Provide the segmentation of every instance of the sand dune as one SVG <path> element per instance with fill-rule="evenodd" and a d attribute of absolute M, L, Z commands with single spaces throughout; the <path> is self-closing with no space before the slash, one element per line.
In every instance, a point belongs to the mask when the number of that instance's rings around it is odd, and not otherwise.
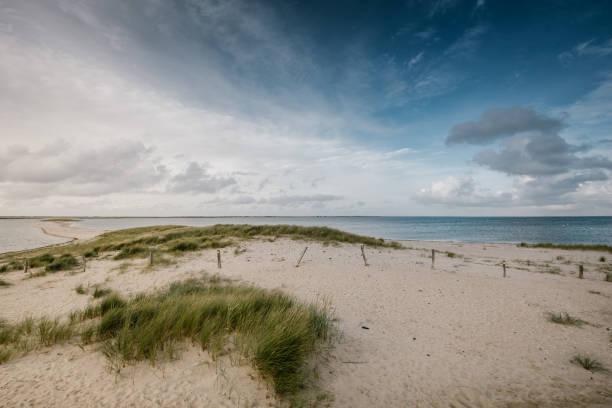
<path fill-rule="evenodd" d="M 15 285 L 1 289 L 0 317 L 14 322 L 26 316 L 64 315 L 93 301 L 73 290 L 78 285 L 102 284 L 126 294 L 150 290 L 185 277 L 219 273 L 224 276 L 268 288 L 278 288 L 305 300 L 330 299 L 342 334 L 318 372 L 320 386 L 334 396 L 333 407 L 522 407 L 526 406 L 553 407 L 612 406 L 612 374 L 592 373 L 569 362 L 576 353 L 588 353 L 612 369 L 612 283 L 604 282 L 599 253 L 527 248 L 506 244 L 403 242 L 412 249 L 401 250 L 365 248 L 370 266 L 364 266 L 358 245 L 325 246 L 308 242 L 309 248 L 299 268 L 293 266 L 306 243 L 280 239 L 274 242 L 251 241 L 243 245 L 248 251 L 236 256 L 231 248 L 223 249 L 223 269 L 217 270 L 214 250 L 206 250 L 179 258 L 177 264 L 144 272 L 145 260 L 132 261 L 126 271 L 118 270 L 119 261 L 102 260 L 90 261 L 86 272 L 71 275 L 62 273 L 24 281 L 21 271 L 3 275 Z M 278 403 L 256 377 L 255 371 L 249 366 L 233 367 L 230 361 L 212 363 L 209 356 L 188 346 L 181 359 L 154 367 L 145 363 L 129 366 L 119 377 L 107 371 L 104 357 L 93 346 L 83 349 L 70 344 L 33 353 L 0 366 L 0 406 L 264 406 Z M 590 323 L 579 328 L 548 322 L 547 312 L 567 312 Z M 435 269 L 431 270 L 430 248 L 455 253 L 454 258 L 441 251 L 436 257 Z M 585 279 L 577 280 L 577 263 L 585 264 Z M 502 278 L 501 260 L 508 260 L 508 278 Z M 221 378 L 218 364 L 224 365 Z"/>

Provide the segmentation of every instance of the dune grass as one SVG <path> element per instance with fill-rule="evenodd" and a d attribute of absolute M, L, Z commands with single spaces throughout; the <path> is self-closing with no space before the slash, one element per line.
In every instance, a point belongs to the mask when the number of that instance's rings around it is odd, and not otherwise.
<path fill-rule="evenodd" d="M 13 271 L 18 270 L 23 270 L 24 266 L 23 262 L 18 260 L 14 260 L 12 261 L 0 266 L 0 273 L 4 273 Z"/>
<path fill-rule="evenodd" d="M 612 246 L 603 244 L 564 244 L 542 243 L 530 244 L 522 242 L 517 246 L 521 247 L 544 248 L 558 249 L 571 250 L 578 250 L 587 251 L 585 250 L 599 251 L 612 253 Z"/>
<path fill-rule="evenodd" d="M 580 355 L 576 355 L 569 361 L 572 363 L 580 366 L 589 371 L 594 372 L 608 372 L 609 370 L 601 363 L 595 359 L 586 356 Z"/>
<path fill-rule="evenodd" d="M 114 259 L 145 258 L 150 252 L 165 253 L 177 256 L 187 252 L 212 248 L 213 249 L 236 245 L 240 241 L 255 239 L 275 240 L 281 237 L 298 240 L 313 240 L 324 244 L 349 243 L 360 243 L 373 247 L 404 248 L 398 243 L 354 234 L 326 227 L 307 227 L 291 225 L 242 225 L 220 224 L 206 227 L 188 227 L 172 225 L 127 229 L 105 233 L 87 242 L 73 243 L 45 249 L 38 249 L 16 253 L 0 254 L 0 272 L 23 269 L 23 259 L 27 257 L 30 267 L 44 266 L 47 272 L 59 270 L 76 266 L 77 262 L 75 256 L 84 256 L 88 258 L 94 258 L 106 252 L 114 252 Z"/>
<path fill-rule="evenodd" d="M 224 354 L 228 347 L 238 352 L 251 361 L 264 378 L 269 379 L 280 396 L 292 394 L 305 387 L 304 367 L 309 357 L 316 349 L 317 345 L 328 338 L 331 319 L 326 310 L 315 306 L 302 304 L 282 293 L 245 286 L 240 286 L 193 279 L 172 284 L 168 289 L 154 294 L 143 294 L 127 300 L 116 294 L 107 297 L 96 307 L 84 310 L 80 316 L 81 320 L 99 317 L 99 324 L 84 331 L 84 339 L 102 341 L 104 353 L 110 361 L 148 360 L 152 362 L 164 357 L 176 358 L 177 344 L 183 340 L 189 340 L 208 350 L 213 357 Z"/>
<path fill-rule="evenodd" d="M 84 285 L 80 284 L 76 287 L 75 288 L 75 292 L 78 294 L 83 294 L 81 295 L 87 294 L 88 291 L 87 288 L 86 288 L 82 286 Z"/>
<path fill-rule="evenodd" d="M 573 317 L 567 313 L 548 313 L 548 320 L 554 323 L 565 325 L 581 326 L 586 323 L 585 321 L 577 318 Z"/>
<path fill-rule="evenodd" d="M 31 318 L 27 318 L 16 324 L 10 324 L 0 320 L 0 345 L 6 357 L 5 362 L 9 358 L 22 354 L 43 346 L 49 346 L 67 341 L 75 335 L 76 331 L 76 327 L 73 322 L 63 322 L 59 319 L 50 319 L 45 316 L 37 320 Z"/>
<path fill-rule="evenodd" d="M 42 221 L 47 222 L 75 222 L 80 221 L 79 219 L 69 218 L 53 218 L 49 219 L 45 219 Z"/>
<path fill-rule="evenodd" d="M 45 266 L 45 271 L 50 272 L 54 272 L 66 270 L 69 270 L 78 265 L 77 259 L 71 254 L 64 254 L 60 256 L 53 258 L 53 260 Z"/>
<path fill-rule="evenodd" d="M 332 318 L 327 307 L 302 303 L 280 292 L 233 284 L 213 277 L 175 282 L 165 289 L 152 293 L 143 293 L 127 299 L 113 292 L 98 303 L 72 313 L 67 321 L 46 318 L 25 320 L 17 324 L 0 323 L 0 363 L 30 350 L 64 342 L 78 336 L 84 344 L 99 342 L 103 353 L 117 373 L 125 362 L 147 360 L 153 363 L 168 358 L 178 358 L 181 345 L 187 340 L 209 351 L 213 358 L 230 353 L 238 353 L 252 363 L 264 379 L 269 380 L 279 397 L 290 397 L 308 388 L 306 372 L 307 364 L 330 338 L 332 330 Z"/>
<path fill-rule="evenodd" d="M 0 287 L 5 287 L 10 286 L 12 285 L 8 282 L 4 280 L 0 279 Z"/>
<path fill-rule="evenodd" d="M 92 297 L 96 299 L 104 297 L 108 295 L 112 292 L 110 289 L 106 288 L 95 287 Z"/>

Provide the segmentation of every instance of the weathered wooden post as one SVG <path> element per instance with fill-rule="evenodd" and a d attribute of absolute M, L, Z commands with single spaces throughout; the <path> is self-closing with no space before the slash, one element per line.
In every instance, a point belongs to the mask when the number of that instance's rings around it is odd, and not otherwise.
<path fill-rule="evenodd" d="M 82 257 L 83 265 L 83 272 L 87 271 L 86 270 L 86 257 L 84 256 Z"/>
<path fill-rule="evenodd" d="M 361 244 L 361 252 L 363 259 L 365 267 L 366 266 L 368 266 L 368 264 L 366 256 L 364 250 L 364 244 Z"/>
<path fill-rule="evenodd" d="M 150 263 L 150 266 L 152 266 L 154 262 L 154 255 L 152 250 L 150 253 L 149 259 Z"/>
<path fill-rule="evenodd" d="M 221 260 L 221 254 L 220 250 L 217 250 L 217 265 L 219 269 L 222 267 Z"/>
<path fill-rule="evenodd" d="M 308 248 L 307 246 L 306 246 L 298 260 L 295 266 L 295 267 L 299 267 L 300 263 Z"/>
<path fill-rule="evenodd" d="M 506 260 L 502 261 L 503 272 L 503 276 L 505 279 L 506 275 L 506 261 L 504 261 Z"/>
<path fill-rule="evenodd" d="M 579 279 L 583 279 L 583 276 L 584 268 L 582 264 L 580 265 L 579 266 L 579 273 L 578 277 Z"/>
<path fill-rule="evenodd" d="M 24 273 L 27 273 L 28 271 L 29 265 L 27 257 L 24 261 Z"/>
<path fill-rule="evenodd" d="M 435 251 L 436 250 L 432 249 L 432 260 L 431 269 L 434 269 L 435 259 Z"/>

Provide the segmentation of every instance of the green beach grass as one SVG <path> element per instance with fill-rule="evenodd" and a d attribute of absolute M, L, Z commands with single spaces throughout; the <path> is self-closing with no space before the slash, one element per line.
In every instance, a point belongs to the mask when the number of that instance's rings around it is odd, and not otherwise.
<path fill-rule="evenodd" d="M 237 244 L 242 241 L 257 239 L 274 240 L 282 238 L 317 241 L 325 244 L 348 243 L 361 243 L 372 247 L 403 248 L 400 243 L 350 233 L 327 227 L 307 227 L 291 225 L 242 225 L 220 224 L 206 227 L 158 226 L 128 229 L 108 232 L 86 242 L 72 243 L 51 248 L 30 250 L 17 254 L 8 254 L 0 255 L 0 272 L 4 272 L 23 269 L 23 258 L 28 259 L 28 265 L 33 268 L 45 266 L 45 272 L 52 272 L 70 269 L 78 265 L 76 257 L 94 258 L 102 254 L 112 252 L 115 260 L 143 258 L 152 253 L 167 253 L 175 256 L 198 250 L 223 248 Z"/>
<path fill-rule="evenodd" d="M 608 245 L 600 244 L 563 244 L 543 243 L 529 244 L 522 242 L 517 246 L 521 247 L 542 248 L 558 249 L 571 250 L 578 250 L 585 251 L 590 250 L 595 251 L 599 251 L 612 253 L 612 246 Z"/>
<path fill-rule="evenodd" d="M 332 329 L 332 318 L 326 306 L 302 303 L 283 293 L 223 281 L 218 278 L 203 278 L 172 283 L 168 288 L 127 298 L 115 293 L 110 294 L 96 304 L 71 314 L 69 320 L 42 318 L 38 320 L 26 319 L 17 324 L 0 323 L 0 362 L 41 347 L 46 347 L 80 338 L 83 344 L 98 342 L 114 370 L 120 370 L 121 362 L 147 360 L 153 363 L 166 359 L 179 357 L 181 344 L 188 341 L 208 351 L 214 359 L 228 353 L 238 353 L 252 364 L 265 380 L 269 381 L 279 397 L 289 397 L 308 388 L 306 372 L 307 362 L 322 350 L 322 346 L 329 342 Z"/>

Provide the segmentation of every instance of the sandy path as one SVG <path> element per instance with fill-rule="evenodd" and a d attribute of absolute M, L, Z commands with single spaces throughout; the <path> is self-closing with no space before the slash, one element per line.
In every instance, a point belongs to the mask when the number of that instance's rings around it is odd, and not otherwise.
<path fill-rule="evenodd" d="M 400 251 L 367 249 L 369 268 L 363 265 L 358 245 L 325 246 L 308 242 L 309 248 L 299 269 L 292 266 L 306 243 L 281 239 L 275 242 L 249 242 L 245 253 L 234 255 L 233 248 L 223 249 L 223 268 L 218 271 L 213 250 L 181 257 L 177 264 L 143 273 L 144 261 L 136 261 L 122 274 L 116 261 L 101 260 L 89 262 L 87 272 L 74 275 L 60 274 L 22 281 L 19 271 L 4 276 L 16 285 L 1 290 L 0 317 L 14 321 L 28 315 L 67 313 L 92 301 L 86 296 L 75 294 L 74 286 L 100 283 L 125 293 L 135 293 L 203 272 L 215 273 L 270 288 L 279 288 L 306 300 L 331 299 L 343 334 L 327 362 L 318 369 L 322 387 L 334 394 L 337 407 L 481 407 L 528 406 L 549 407 L 612 406 L 612 375 L 589 372 L 568 362 L 576 353 L 587 353 L 612 369 L 612 284 L 603 281 L 601 253 L 524 248 L 503 244 L 476 244 L 405 242 L 414 249 Z M 209 397 L 223 394 L 210 385 L 219 374 L 214 370 L 194 377 L 208 377 L 199 383 L 187 375 L 184 383 L 180 374 L 174 380 L 146 375 L 153 369 L 144 365 L 133 368 L 136 378 L 150 378 L 136 385 L 128 376 L 117 379 L 104 370 L 104 361 L 99 353 L 83 352 L 75 346 L 63 346 L 39 355 L 30 355 L 0 366 L 0 392 L 12 406 L 27 402 L 33 389 L 44 388 L 51 397 L 49 406 L 60 406 L 61 397 L 79 391 L 82 399 L 68 399 L 74 407 L 90 402 L 108 406 L 190 406 L 177 396 L 203 391 Z M 255 406 L 269 402 L 248 376 L 248 367 L 233 376 L 235 387 L 241 386 Z M 563 326 L 547 322 L 546 312 L 567 312 L 591 323 L 581 328 Z M 75 367 L 60 350 L 78 355 L 84 368 L 83 375 L 61 380 L 62 387 L 52 385 Z M 159 365 L 169 369 L 196 364 L 207 359 L 189 352 L 179 361 Z M 454 258 L 438 252 L 434 271 L 429 256 L 431 248 L 456 253 Z M 144 401 L 146 387 L 164 390 L 156 395 L 158 400 Z M 101 399 L 110 387 L 121 393 L 121 399 Z M 585 264 L 585 280 L 576 280 L 577 263 Z M 508 278 L 501 278 L 501 259 L 509 262 Z M 559 268 L 560 274 L 542 273 Z M 222 398 L 210 406 L 221 406 Z"/>

